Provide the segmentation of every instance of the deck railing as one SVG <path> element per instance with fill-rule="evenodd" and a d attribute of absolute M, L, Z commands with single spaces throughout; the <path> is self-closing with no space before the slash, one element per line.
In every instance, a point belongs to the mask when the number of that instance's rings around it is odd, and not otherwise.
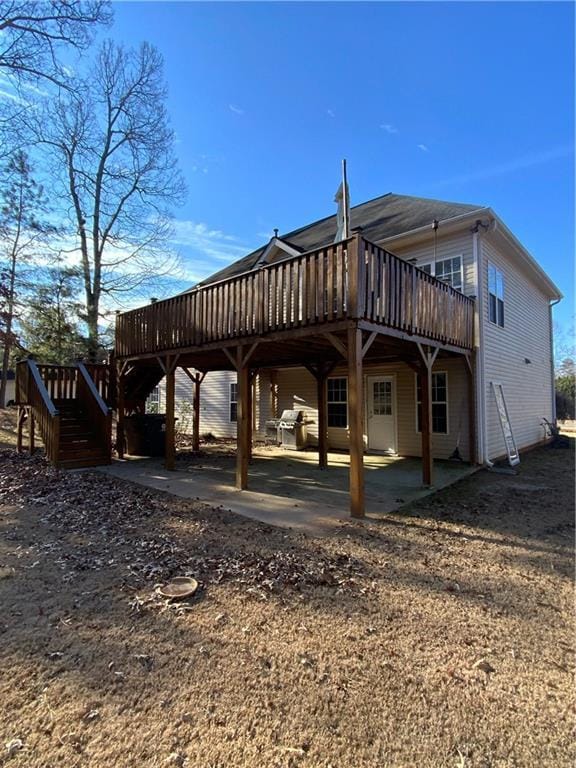
<path fill-rule="evenodd" d="M 116 356 L 124 357 L 188 347 L 199 347 L 214 342 L 261 336 L 284 330 L 326 325 L 342 319 L 361 319 L 411 334 L 468 349 L 473 346 L 473 300 L 419 269 L 358 236 L 300 255 L 119 315 L 116 326 Z"/>
<path fill-rule="evenodd" d="M 102 396 L 109 391 L 110 381 L 110 373 L 103 370 L 109 366 L 79 363 L 74 366 L 62 366 L 46 364 L 37 364 L 32 358 L 16 363 L 16 404 L 31 407 L 45 447 L 47 458 L 54 463 L 58 463 L 60 443 L 60 415 L 57 403 L 68 400 L 76 402 L 98 436 L 100 445 L 111 450 L 111 431 L 112 413 Z"/>
<path fill-rule="evenodd" d="M 58 460 L 60 437 L 60 415 L 42 378 L 39 368 L 33 360 L 30 359 L 16 363 L 16 402 L 20 405 L 26 405 L 31 408 L 40 432 L 48 460 L 56 464 Z"/>

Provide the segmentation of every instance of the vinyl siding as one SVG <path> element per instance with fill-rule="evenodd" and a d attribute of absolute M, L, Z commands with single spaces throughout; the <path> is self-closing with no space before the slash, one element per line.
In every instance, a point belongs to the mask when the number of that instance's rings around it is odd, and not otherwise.
<path fill-rule="evenodd" d="M 444 237 L 439 234 L 437 244 L 436 255 L 437 261 L 462 256 L 463 278 L 463 293 L 470 295 L 476 295 L 472 234 L 468 231 Z M 426 243 L 404 247 L 396 246 L 392 243 L 388 243 L 385 247 L 393 253 L 406 260 L 417 259 L 416 266 L 420 266 L 431 263 L 434 259 L 434 247 L 432 233 L 430 238 Z"/>
<path fill-rule="evenodd" d="M 469 457 L 467 380 L 464 360 L 456 358 L 439 360 L 432 370 L 448 372 L 448 434 L 434 434 L 432 440 L 433 455 L 437 458 L 448 459 L 459 441 L 460 454 L 466 461 Z M 403 456 L 421 456 L 421 435 L 417 432 L 416 417 L 416 377 L 412 368 L 402 364 L 388 364 L 375 366 L 364 366 L 364 375 L 390 375 L 395 377 L 396 387 L 397 441 L 397 453 Z M 303 368 L 282 369 L 278 374 L 278 388 L 279 412 L 285 409 L 300 409 L 311 422 L 307 427 L 311 445 L 317 445 L 318 425 L 316 382 L 312 375 Z M 349 435 L 348 429 L 328 428 L 329 448 L 347 450 Z M 332 376 L 346 376 L 346 367 L 334 369 Z M 365 419 L 365 444 L 367 447 L 366 423 Z"/>
<path fill-rule="evenodd" d="M 237 381 L 236 373 L 227 371 L 214 371 L 206 374 L 200 389 L 200 435 L 209 433 L 219 438 L 236 438 L 236 423 L 230 421 L 230 403 L 229 398 L 230 384 Z M 193 425 L 193 383 L 182 369 L 177 369 L 175 376 L 175 412 L 178 431 L 191 434 Z M 255 436 L 264 435 L 266 419 L 270 418 L 269 372 L 265 371 L 256 377 L 254 396 L 255 420 Z M 159 412 L 164 413 L 166 401 L 165 392 L 165 378 L 159 384 Z"/>
<path fill-rule="evenodd" d="M 483 303 L 485 387 L 488 455 L 492 458 L 504 455 L 506 451 L 491 382 L 496 381 L 502 383 L 513 432 L 519 449 L 532 445 L 544 439 L 544 431 L 541 425 L 543 416 L 552 421 L 551 360 L 549 300 L 535 283 L 505 254 L 486 238 L 481 238 Z M 489 322 L 488 283 L 488 262 L 492 264 L 504 274 L 504 328 Z"/>

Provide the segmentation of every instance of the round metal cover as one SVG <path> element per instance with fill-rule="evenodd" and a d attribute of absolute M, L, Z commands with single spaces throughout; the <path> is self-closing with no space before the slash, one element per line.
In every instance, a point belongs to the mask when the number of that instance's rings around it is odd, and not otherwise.
<path fill-rule="evenodd" d="M 159 588 L 159 593 L 166 598 L 181 599 L 192 595 L 198 590 L 198 583 L 194 578 L 190 577 L 179 576 L 173 578 L 171 581 Z"/>

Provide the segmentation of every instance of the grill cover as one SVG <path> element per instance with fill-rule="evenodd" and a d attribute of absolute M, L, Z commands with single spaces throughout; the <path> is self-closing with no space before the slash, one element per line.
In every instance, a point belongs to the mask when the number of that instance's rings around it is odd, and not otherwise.
<path fill-rule="evenodd" d="M 303 411 L 301 410 L 286 409 L 282 413 L 280 419 L 280 427 L 293 427 L 294 425 L 303 421 Z"/>

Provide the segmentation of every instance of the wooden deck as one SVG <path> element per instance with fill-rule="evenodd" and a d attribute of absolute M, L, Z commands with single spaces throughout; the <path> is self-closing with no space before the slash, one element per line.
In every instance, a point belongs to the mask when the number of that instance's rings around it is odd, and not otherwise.
<path fill-rule="evenodd" d="M 348 372 L 348 412 L 350 455 L 350 509 L 353 517 L 364 515 L 363 429 L 364 361 L 402 360 L 416 371 L 420 380 L 422 404 L 422 461 L 424 486 L 433 483 L 432 431 L 432 367 L 438 355 L 463 355 L 467 364 L 471 415 L 474 401 L 473 365 L 475 301 L 357 234 L 351 238 L 253 270 L 123 314 L 117 317 L 115 352 L 118 376 L 118 453 L 122 457 L 125 412 L 144 407 L 145 394 L 164 374 L 166 378 L 166 468 L 175 468 L 175 431 L 174 408 L 176 367 L 194 368 L 194 422 L 199 422 L 201 371 L 237 370 L 238 396 L 236 488 L 248 488 L 248 462 L 251 450 L 252 374 L 262 368 L 305 366 L 316 378 L 319 409 L 319 466 L 327 467 L 327 378 L 337 361 L 346 360 Z M 470 436 L 474 444 L 474 419 L 470 419 Z"/>
<path fill-rule="evenodd" d="M 423 342 L 464 350 L 472 349 L 474 341 L 474 301 L 437 279 L 355 234 L 347 240 L 300 255 L 119 315 L 116 327 L 116 358 L 138 358 L 170 352 L 183 352 L 277 338 L 279 334 L 289 336 L 307 329 L 311 332 L 329 331 L 346 320 L 360 321 L 366 328 L 377 325 L 382 333 L 401 334 Z"/>

